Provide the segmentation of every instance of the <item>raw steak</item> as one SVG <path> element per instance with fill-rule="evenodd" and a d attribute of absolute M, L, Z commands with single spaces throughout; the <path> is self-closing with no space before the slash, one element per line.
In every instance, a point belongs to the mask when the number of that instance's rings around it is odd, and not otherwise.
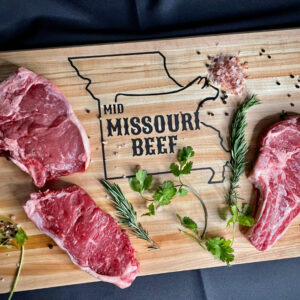
<path fill-rule="evenodd" d="M 262 138 L 260 152 L 255 166 L 249 179 L 259 191 L 259 207 L 257 215 L 257 220 L 250 232 L 249 238 L 252 244 L 259 250 L 263 251 L 268 249 L 284 234 L 292 220 L 300 213 L 300 115 L 277 123 L 270 128 Z"/>
<path fill-rule="evenodd" d="M 0 155 L 10 157 L 14 163 L 24 171 L 31 175 L 36 186 L 41 187 L 49 180 L 76 172 L 84 171 L 88 166 L 90 158 L 89 142 L 85 132 L 72 110 L 70 104 L 56 86 L 47 79 L 32 72 L 24 68 L 19 68 L 18 71 L 0 84 Z"/>
<path fill-rule="evenodd" d="M 125 231 L 120 230 L 113 218 L 109 215 L 100 209 L 87 193 L 76 185 L 62 190 L 32 193 L 24 208 L 27 215 L 36 225 L 41 231 L 53 238 L 57 245 L 67 252 L 73 262 L 82 269 L 98 279 L 115 284 L 121 288 L 125 288 L 131 285 L 139 270 L 139 264 L 134 255 L 134 250 Z"/>

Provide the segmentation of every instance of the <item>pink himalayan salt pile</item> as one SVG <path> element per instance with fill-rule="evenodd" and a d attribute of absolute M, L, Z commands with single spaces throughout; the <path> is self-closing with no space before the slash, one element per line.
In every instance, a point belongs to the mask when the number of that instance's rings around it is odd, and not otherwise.
<path fill-rule="evenodd" d="M 209 69 L 209 78 L 211 81 L 220 85 L 222 89 L 231 94 L 240 95 L 243 91 L 245 87 L 245 83 L 247 76 L 244 72 L 248 66 L 248 62 L 241 63 L 238 57 L 221 54 L 212 58 L 212 62 L 209 66 L 208 71 Z"/>

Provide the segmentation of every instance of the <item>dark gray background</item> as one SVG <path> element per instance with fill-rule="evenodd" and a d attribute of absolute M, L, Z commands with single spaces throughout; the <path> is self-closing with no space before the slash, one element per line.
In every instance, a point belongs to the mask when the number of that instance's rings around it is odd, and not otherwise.
<path fill-rule="evenodd" d="M 0 0 L 0 50 L 35 48 L 84 44 L 193 35 L 296 27 L 300 25 L 300 0 L 250 0 L 246 1 L 232 0 L 214 0 L 210 1 L 190 0 L 104 0 L 100 1 L 92 0 L 73 1 L 59 0 L 20 0 Z M 134 300 L 179 299 L 243 300 L 276 299 L 300 299 L 300 258 L 234 266 L 230 268 L 225 267 L 174 273 L 142 277 L 138 277 L 130 288 L 122 290 L 110 284 L 101 282 L 40 290 L 16 293 L 13 299 L 47 299 L 69 299 L 73 300 L 94 299 L 130 299 Z M 7 295 L 0 295 L 0 300 L 7 299 Z"/>

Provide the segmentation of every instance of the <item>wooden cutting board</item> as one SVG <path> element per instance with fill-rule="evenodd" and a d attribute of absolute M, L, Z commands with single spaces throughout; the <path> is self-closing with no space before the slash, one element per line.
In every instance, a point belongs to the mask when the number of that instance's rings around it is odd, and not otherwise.
<path fill-rule="evenodd" d="M 62 186 L 67 182 L 77 184 L 86 190 L 102 209 L 115 216 L 115 212 L 104 189 L 97 180 L 104 177 L 119 184 L 137 212 L 140 220 L 156 242 L 161 246 L 160 250 L 148 251 L 146 243 L 130 235 L 141 265 L 140 275 L 144 275 L 218 266 L 223 265 L 178 231 L 180 227 L 174 213 L 190 216 L 202 225 L 203 213 L 199 202 L 191 195 L 176 199 L 153 217 L 140 217 L 145 210 L 145 202 L 130 190 L 127 177 L 133 174 L 136 165 L 140 165 L 154 175 L 155 182 L 173 178 L 168 172 L 169 164 L 175 160 L 177 149 L 191 144 L 196 152 L 193 172 L 184 178 L 185 182 L 194 186 L 205 200 L 209 213 L 209 235 L 220 235 L 231 239 L 231 229 L 226 229 L 226 222 L 219 217 L 218 210 L 224 206 L 224 195 L 227 188 L 226 177 L 228 169 L 225 165 L 230 156 L 227 151 L 228 130 L 233 113 L 243 97 L 230 96 L 225 105 L 217 95 L 217 90 L 211 87 L 205 87 L 203 77 L 207 75 L 208 57 L 220 53 L 236 55 L 249 64 L 247 86 L 249 94 L 255 93 L 262 101 L 261 105 L 250 110 L 247 116 L 248 121 L 247 138 L 250 144 L 249 167 L 253 164 L 257 147 L 257 139 L 262 130 L 278 120 L 281 112 L 300 113 L 300 29 L 211 36 L 130 43 L 9 52 L 0 52 L 0 80 L 4 79 L 19 66 L 25 67 L 52 80 L 70 101 L 75 112 L 90 138 L 91 152 L 91 163 L 87 172 L 65 177 L 47 186 L 52 188 Z M 55 245 L 51 239 L 40 232 L 26 216 L 22 207 L 31 192 L 36 190 L 29 177 L 11 162 L 0 158 L 0 216 L 14 216 L 30 236 L 26 244 L 25 261 L 17 291 L 95 281 L 95 279 L 72 264 L 67 255 Z M 235 246 L 235 264 L 295 257 L 300 254 L 300 217 L 298 216 L 285 234 L 273 248 L 266 252 L 260 252 L 253 248 L 244 235 L 238 231 Z M 20 251 L 0 249 L 0 276 L 6 280 L 0 283 L 0 293 L 8 292 L 15 274 Z M 253 190 L 244 176 L 241 181 L 241 194 L 247 202 L 253 200 Z M 48 244 L 54 244 L 53 250 L 49 248 Z M 143 122 L 149 125 L 140 126 Z"/>

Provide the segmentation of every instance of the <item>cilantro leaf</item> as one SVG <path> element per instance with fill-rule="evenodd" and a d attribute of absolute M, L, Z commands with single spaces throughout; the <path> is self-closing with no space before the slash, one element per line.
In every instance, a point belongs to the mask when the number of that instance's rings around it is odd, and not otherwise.
<path fill-rule="evenodd" d="M 154 204 L 152 203 L 148 206 L 148 210 L 150 210 L 146 213 L 142 214 L 142 216 L 148 216 L 155 215 L 155 211 Z"/>
<path fill-rule="evenodd" d="M 183 219 L 179 216 L 181 215 L 176 214 L 176 215 L 182 226 L 186 228 L 191 230 L 192 231 L 196 234 L 198 235 L 199 233 L 198 231 L 196 222 L 192 220 L 192 219 L 188 217 L 184 217 Z"/>
<path fill-rule="evenodd" d="M 138 192 L 138 193 L 142 193 L 143 189 L 143 187 L 140 183 L 136 178 L 130 178 L 129 181 L 130 186 L 132 190 Z"/>
<path fill-rule="evenodd" d="M 241 225 L 249 227 L 252 227 L 254 223 L 254 219 L 250 216 L 238 216 L 238 221 Z"/>
<path fill-rule="evenodd" d="M 195 152 L 194 152 L 192 147 L 190 146 L 186 147 L 185 147 L 178 152 L 178 154 L 177 158 L 180 163 L 184 163 L 188 161 L 190 158 L 194 156 Z"/>
<path fill-rule="evenodd" d="M 174 183 L 171 181 L 166 181 L 157 189 L 158 190 L 154 193 L 153 198 L 156 202 L 158 206 L 161 206 L 170 204 L 171 200 L 171 199 L 175 197 L 177 193 L 177 189 L 174 187 Z"/>
<path fill-rule="evenodd" d="M 189 174 L 192 168 L 193 164 L 193 162 L 189 162 L 187 163 L 186 163 L 183 169 L 180 173 L 183 174 Z"/>
<path fill-rule="evenodd" d="M 178 177 L 180 176 L 180 170 L 178 165 L 174 163 L 173 162 L 170 166 L 171 173 L 175 176 Z"/>
<path fill-rule="evenodd" d="M 136 176 L 135 178 L 131 178 L 130 177 L 129 182 L 131 189 L 141 194 L 142 195 L 144 191 L 150 188 L 152 181 L 152 175 L 147 175 L 147 171 L 141 169 L 136 172 Z"/>
<path fill-rule="evenodd" d="M 180 196 L 184 196 L 188 195 L 188 190 L 184 188 L 180 188 L 179 190 L 179 194 Z"/>
<path fill-rule="evenodd" d="M 144 181 L 144 187 L 143 185 L 144 189 L 144 190 L 148 190 L 150 188 L 152 181 L 152 175 L 147 175 L 146 179 Z"/>
<path fill-rule="evenodd" d="M 254 219 L 250 216 L 249 217 L 250 209 L 250 208 L 248 204 L 245 204 L 242 209 L 243 210 L 240 210 L 241 206 L 236 205 L 232 205 L 231 207 L 231 211 L 233 216 L 228 220 L 227 225 L 228 227 L 232 223 L 234 224 L 238 222 L 239 223 L 243 226 L 252 227 L 254 223 Z"/>
<path fill-rule="evenodd" d="M 15 238 L 18 244 L 18 245 L 23 246 L 24 246 L 26 240 L 28 240 L 28 238 L 25 232 L 22 228 L 19 228 L 17 233 L 16 234 Z"/>
<path fill-rule="evenodd" d="M 145 170 L 139 169 L 136 173 L 136 178 L 141 185 L 142 187 L 144 184 L 144 182 L 147 176 L 147 171 Z"/>
<path fill-rule="evenodd" d="M 219 259 L 224 262 L 226 262 L 229 267 L 231 262 L 234 260 L 234 255 L 231 253 L 235 252 L 231 246 L 231 241 L 219 237 L 215 237 L 208 240 L 206 243 L 207 250 L 213 254 L 215 259 Z"/>

